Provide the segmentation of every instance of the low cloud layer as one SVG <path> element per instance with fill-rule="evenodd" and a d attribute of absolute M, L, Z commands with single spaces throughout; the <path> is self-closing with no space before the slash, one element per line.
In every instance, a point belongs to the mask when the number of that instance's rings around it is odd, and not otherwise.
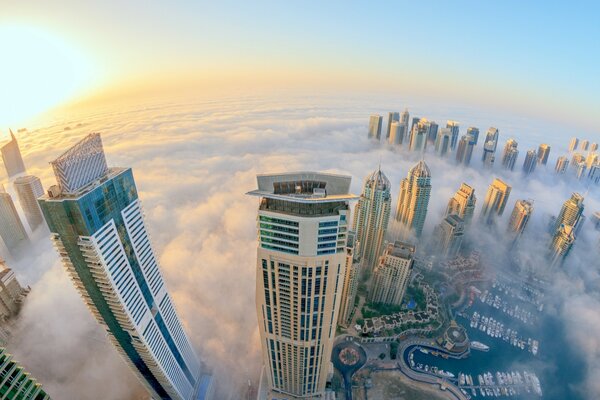
<path fill-rule="evenodd" d="M 101 132 L 110 166 L 132 166 L 152 238 L 161 262 L 163 274 L 187 331 L 202 359 L 215 371 L 221 399 L 238 399 L 247 381 L 256 381 L 260 370 L 260 350 L 254 303 L 257 200 L 243 194 L 254 188 L 256 173 L 302 170 L 325 170 L 353 175 L 352 190 L 360 194 L 363 178 L 381 162 L 381 167 L 392 183 L 394 211 L 400 182 L 419 156 L 368 141 L 366 131 L 368 116 L 374 109 L 365 102 L 328 98 L 314 106 L 314 99 L 241 98 L 212 101 L 149 105 L 66 118 L 42 126 L 19 137 L 30 173 L 40 176 L 45 187 L 55 183 L 47 163 L 91 130 Z M 73 288 L 44 234 L 38 234 L 33 255 L 12 264 L 19 277 L 33 287 L 8 348 L 42 382 L 54 399 L 96 399 L 99 392 L 108 400 L 145 398 L 143 390 L 117 355 Z M 441 219 L 448 200 L 464 181 L 476 188 L 477 202 L 476 219 L 488 186 L 496 175 L 514 186 L 506 210 L 497 230 L 476 235 L 489 258 L 505 260 L 506 250 L 496 239 L 504 233 L 515 200 L 531 198 L 535 200 L 535 211 L 523 241 L 531 245 L 521 246 L 519 257 L 529 259 L 534 269 L 546 268 L 541 254 L 548 239 L 536 233 L 543 232 L 549 216 L 557 213 L 572 191 L 586 192 L 586 186 L 555 176 L 550 169 L 537 171 L 534 178 L 525 178 L 518 172 L 482 171 L 476 150 L 472 168 L 457 167 L 450 161 L 428 154 L 425 159 L 432 171 L 432 194 L 424 234 L 427 238 Z M 598 236 L 587 223 L 564 271 L 556 272 L 554 289 L 561 300 L 552 305 L 557 315 L 570 324 L 567 334 L 590 350 L 582 356 L 589 367 L 583 392 L 594 398 L 600 397 L 600 342 Z M 501 146 L 509 136 L 525 136 L 523 143 L 535 143 L 536 134 L 522 131 L 523 127 L 538 126 L 532 122 L 513 130 L 515 122 L 504 116 L 492 116 L 469 109 L 441 109 L 431 106 L 433 116 L 423 112 L 420 116 L 460 120 L 462 133 L 468 125 L 478 125 L 483 134 L 490 124 L 501 128 Z M 600 201 L 597 186 L 586 193 L 586 215 L 600 209 Z M 562 137 L 551 144 L 560 150 L 568 139 Z M 553 151 L 550 163 L 558 156 Z"/>

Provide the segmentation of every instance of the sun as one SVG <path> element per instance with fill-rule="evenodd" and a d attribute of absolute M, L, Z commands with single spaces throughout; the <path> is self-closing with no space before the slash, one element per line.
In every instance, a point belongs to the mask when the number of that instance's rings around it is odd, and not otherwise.
<path fill-rule="evenodd" d="M 68 100 L 92 87 L 95 80 L 92 64 L 82 51 L 76 48 L 61 36 L 49 31 L 31 26 L 17 25 L 0 25 L 0 48 L 2 52 L 2 62 L 0 62 L 0 127 L 5 128 L 23 123 L 39 114 Z"/>

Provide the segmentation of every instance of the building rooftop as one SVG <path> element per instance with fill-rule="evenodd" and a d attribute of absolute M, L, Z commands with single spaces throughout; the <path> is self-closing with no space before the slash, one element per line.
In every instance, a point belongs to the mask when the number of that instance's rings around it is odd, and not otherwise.
<path fill-rule="evenodd" d="M 390 190 L 391 186 L 389 179 L 386 176 L 379 167 L 379 169 L 375 171 L 367 177 L 366 183 L 378 190 Z"/>
<path fill-rule="evenodd" d="M 409 174 L 412 175 L 420 177 L 431 177 L 431 173 L 429 168 L 425 162 L 426 161 L 420 160 L 409 172 Z"/>
<path fill-rule="evenodd" d="M 388 244 L 388 248 L 387 249 L 388 253 L 392 256 L 397 257 L 404 259 L 412 259 L 414 255 L 416 248 L 414 245 L 400 241 L 396 241 L 396 242 Z"/>
<path fill-rule="evenodd" d="M 258 188 L 246 193 L 252 196 L 310 204 L 354 200 L 359 199 L 356 195 L 349 193 L 351 180 L 351 176 L 316 172 L 303 171 L 296 172 L 273 174 L 262 174 L 257 176 L 257 180 Z"/>
<path fill-rule="evenodd" d="M 130 169 L 131 168 L 117 167 L 110 167 L 106 174 L 84 186 L 74 193 L 60 191 L 58 186 L 54 185 L 49 188 L 46 194 L 39 198 L 48 201 L 55 201 L 72 200 L 77 199 L 83 196 L 107 181 Z"/>

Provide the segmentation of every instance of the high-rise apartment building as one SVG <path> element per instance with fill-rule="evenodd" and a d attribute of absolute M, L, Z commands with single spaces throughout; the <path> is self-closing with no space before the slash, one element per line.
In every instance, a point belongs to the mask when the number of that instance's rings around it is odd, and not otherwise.
<path fill-rule="evenodd" d="M 369 294 L 369 300 L 374 303 L 400 306 L 407 286 L 408 285 L 414 262 L 415 246 L 407 243 L 397 241 L 394 243 L 388 243 L 385 248 L 383 255 L 379 258 L 379 262 L 375 269 L 373 277 L 373 286 Z"/>
<path fill-rule="evenodd" d="M 25 288 L 21 286 L 12 270 L 5 265 L 4 261 L 0 259 L 0 320 L 3 321 L 7 320 L 17 315 L 20 310 L 24 297 L 29 293 L 30 289 L 29 287 Z"/>
<path fill-rule="evenodd" d="M 587 156 L 585 161 L 586 165 L 587 168 L 590 169 L 592 165 L 597 164 L 599 161 L 599 157 L 597 153 L 593 152 L 589 152 Z"/>
<path fill-rule="evenodd" d="M 259 197 L 258 224 L 259 243 L 257 253 L 256 286 L 256 307 L 265 373 L 269 387 L 268 400 L 278 399 L 320 398 L 324 396 L 343 285 L 347 255 L 346 250 L 348 223 L 350 212 L 349 202 L 358 197 L 349 193 L 351 177 L 317 172 L 298 172 L 269 175 L 261 175 L 257 177 L 258 188 L 247 194 Z"/>
<path fill-rule="evenodd" d="M 456 162 L 463 165 L 468 166 L 470 163 L 474 147 L 474 142 L 472 136 L 469 134 L 462 136 L 459 141 L 458 146 L 456 153 Z"/>
<path fill-rule="evenodd" d="M 588 151 L 589 146 L 590 142 L 586 139 L 585 139 L 581 141 L 580 145 L 580 149 L 583 151 Z"/>
<path fill-rule="evenodd" d="M 356 240 L 355 232 L 351 231 L 348 231 L 346 251 L 346 266 L 341 297 L 340 306 L 338 317 L 338 324 L 341 325 L 347 326 L 351 321 L 354 309 L 354 303 L 357 295 L 360 275 L 360 260 L 357 256 L 358 252 L 358 243 Z"/>
<path fill-rule="evenodd" d="M 9 251 L 13 251 L 28 240 L 28 236 L 12 199 L 9 193 L 7 193 L 2 185 L 0 185 L 0 236 Z"/>
<path fill-rule="evenodd" d="M 388 179 L 380 168 L 365 178 L 362 192 L 354 211 L 353 225 L 352 229 L 356 234 L 356 239 L 360 244 L 358 252 L 358 257 L 368 269 L 372 269 L 375 265 L 382 249 L 385 235 L 389 222 L 391 211 L 391 185 Z"/>
<path fill-rule="evenodd" d="M 441 128 L 438 133 L 436 138 L 435 145 L 435 153 L 442 157 L 444 157 L 448 153 L 450 149 L 451 137 L 452 133 L 449 128 Z"/>
<path fill-rule="evenodd" d="M 573 165 L 576 179 L 580 180 L 584 177 L 586 176 L 587 167 L 586 162 L 582 161 Z"/>
<path fill-rule="evenodd" d="M 436 141 L 438 133 L 439 128 L 438 124 L 434 121 L 430 121 L 429 123 L 428 132 L 428 137 L 427 139 L 429 143 L 434 144 Z"/>
<path fill-rule="evenodd" d="M 100 135 L 96 133 L 89 135 L 51 163 L 58 184 L 49 188 L 47 195 L 38 200 L 51 233 L 51 237 L 69 275 L 91 312 L 106 331 L 111 342 L 154 399 L 194 400 L 199 380 L 200 364 L 184 331 L 162 277 L 156 255 L 150 241 L 131 168 L 111 168 L 107 166 Z"/>
<path fill-rule="evenodd" d="M 455 150 L 458 142 L 459 132 L 459 123 L 456 121 L 449 121 L 451 120 L 447 121 L 446 128 L 449 128 L 451 132 L 451 141 L 450 146 L 452 150 Z"/>
<path fill-rule="evenodd" d="M 533 200 L 517 200 L 513 209 L 509 222 L 508 228 L 508 232 L 512 234 L 516 237 L 522 234 L 530 218 L 533 211 Z"/>
<path fill-rule="evenodd" d="M 391 126 L 392 122 L 398 122 L 400 117 L 398 112 L 389 112 L 388 115 L 388 119 L 386 135 L 386 139 L 388 139 L 390 138 Z"/>
<path fill-rule="evenodd" d="M 579 139 L 575 137 L 573 137 L 570 142 L 569 145 L 569 151 L 571 152 L 577 149 L 579 143 Z"/>
<path fill-rule="evenodd" d="M 424 152 L 426 147 L 429 130 L 429 122 L 424 118 L 420 118 L 417 123 L 413 125 L 410 135 L 410 146 L 409 144 L 410 151 Z"/>
<path fill-rule="evenodd" d="M 380 140 L 381 136 L 382 122 L 382 116 L 378 115 L 371 115 L 369 121 L 368 136 L 371 140 L 372 139 Z"/>
<path fill-rule="evenodd" d="M 477 127 L 469 127 L 466 134 L 471 136 L 472 138 L 472 143 L 474 146 L 477 145 L 480 131 L 479 130 Z"/>
<path fill-rule="evenodd" d="M 451 258 L 457 256 L 460 251 L 462 244 L 465 229 L 464 222 L 457 214 L 447 214 L 440 224 L 435 228 L 433 236 L 434 246 L 436 254 L 443 258 Z"/>
<path fill-rule="evenodd" d="M 519 152 L 517 148 L 519 144 L 513 139 L 509 139 L 506 143 L 503 154 L 502 159 L 502 165 L 504 168 L 513 171 Z"/>
<path fill-rule="evenodd" d="M 555 168 L 555 172 L 558 174 L 565 174 L 569 166 L 569 161 L 567 157 L 565 156 L 560 156 L 557 160 Z"/>
<path fill-rule="evenodd" d="M 553 232 L 555 232 L 559 229 L 561 225 L 568 225 L 574 227 L 576 231 L 582 221 L 582 217 L 584 209 L 584 198 L 580 193 L 574 192 L 569 199 L 564 202 L 558 215 L 554 223 Z"/>
<path fill-rule="evenodd" d="M 40 208 L 37 199 L 42 196 L 44 192 L 40 179 L 31 175 L 16 178 L 13 184 L 20 204 L 25 214 L 27 220 L 32 231 L 36 229 L 39 225 L 43 223 L 43 216 Z"/>
<path fill-rule="evenodd" d="M 481 212 L 480 217 L 486 224 L 492 224 L 496 217 L 502 216 L 511 191 L 511 187 L 499 178 L 496 178 L 489 187 L 486 195 L 483 207 Z"/>
<path fill-rule="evenodd" d="M 546 165 L 548 160 L 551 148 L 548 144 L 541 144 L 539 145 L 537 153 L 538 163 L 542 165 Z"/>
<path fill-rule="evenodd" d="M 389 140 L 389 144 L 396 146 L 402 145 L 405 141 L 407 133 L 407 124 L 403 122 L 394 121 L 391 125 L 391 130 Z"/>
<path fill-rule="evenodd" d="M 536 167 L 538 158 L 535 149 L 532 149 L 527 151 L 523 166 L 523 174 L 528 175 L 534 172 Z"/>
<path fill-rule="evenodd" d="M 404 124 L 408 127 L 408 126 L 410 122 L 410 115 L 408 109 L 405 109 L 400 115 L 400 122 Z"/>
<path fill-rule="evenodd" d="M 427 212 L 431 189 L 431 173 L 427 164 L 423 161 L 419 161 L 414 167 L 409 170 L 407 178 L 402 180 L 400 190 L 396 214 L 396 220 L 401 223 L 403 231 L 403 236 L 407 236 L 413 230 L 417 237 L 421 236 Z"/>
<path fill-rule="evenodd" d="M 570 252 L 575 241 L 575 230 L 573 226 L 567 225 L 561 225 L 555 233 L 550 244 L 549 255 L 550 263 L 552 267 L 558 266 L 562 264 Z"/>
<path fill-rule="evenodd" d="M 13 178 L 26 173 L 26 169 L 21 155 L 18 143 L 12 131 L 10 131 L 11 140 L 0 148 L 4 165 L 9 178 Z"/>
<path fill-rule="evenodd" d="M 588 149 L 592 152 L 594 152 L 598 150 L 598 143 L 595 143 L 595 142 L 590 145 L 590 149 Z"/>
<path fill-rule="evenodd" d="M 475 189 L 465 183 L 462 183 L 460 188 L 450 200 L 447 207 L 446 215 L 458 215 L 463 221 L 466 227 L 471 223 L 474 213 L 476 202 Z"/>
<path fill-rule="evenodd" d="M 588 178 L 591 182 L 595 184 L 599 184 L 600 182 L 600 163 L 596 163 L 590 167 L 588 174 Z"/>
<path fill-rule="evenodd" d="M 495 154 L 497 146 L 499 136 L 499 132 L 497 128 L 490 127 L 486 134 L 486 138 L 484 143 L 483 150 L 482 160 L 484 167 L 489 168 L 493 166 L 495 158 Z"/>
<path fill-rule="evenodd" d="M 12 355 L 7 352 L 5 348 L 0 347 L 0 393 L 4 399 L 11 400 L 50 400 L 49 395 L 43 390 L 41 385 L 14 359 Z"/>

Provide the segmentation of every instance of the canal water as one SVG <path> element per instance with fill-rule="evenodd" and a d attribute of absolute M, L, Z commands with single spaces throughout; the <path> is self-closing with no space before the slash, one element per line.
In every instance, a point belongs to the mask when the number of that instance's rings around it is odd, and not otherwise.
<path fill-rule="evenodd" d="M 541 342 L 536 356 L 529 352 L 526 345 L 524 351 L 499 338 L 493 338 L 478 329 L 470 328 L 470 320 L 456 315 L 456 321 L 465 327 L 470 340 L 480 342 L 490 347 L 489 353 L 473 350 L 468 358 L 458 360 L 454 359 L 446 359 L 417 351 L 414 352 L 414 362 L 434 366 L 453 373 L 457 378 L 461 372 L 472 376 L 477 385 L 477 375 L 490 372 L 495 376 L 496 371 L 534 372 L 540 380 L 543 395 L 541 399 L 556 400 L 582 400 L 587 398 L 580 390 L 584 376 L 584 367 L 581 362 L 581 349 L 575 349 L 570 346 L 561 323 L 554 317 L 537 311 L 532 305 L 513 299 L 511 302 L 527 309 L 538 316 L 535 326 L 513 318 L 502 312 L 475 299 L 473 306 L 464 312 L 470 317 L 476 311 L 485 317 L 491 317 L 504 324 L 504 328 L 516 329 L 525 342 L 530 337 Z M 539 396 L 521 395 L 510 398 L 539 398 Z"/>

